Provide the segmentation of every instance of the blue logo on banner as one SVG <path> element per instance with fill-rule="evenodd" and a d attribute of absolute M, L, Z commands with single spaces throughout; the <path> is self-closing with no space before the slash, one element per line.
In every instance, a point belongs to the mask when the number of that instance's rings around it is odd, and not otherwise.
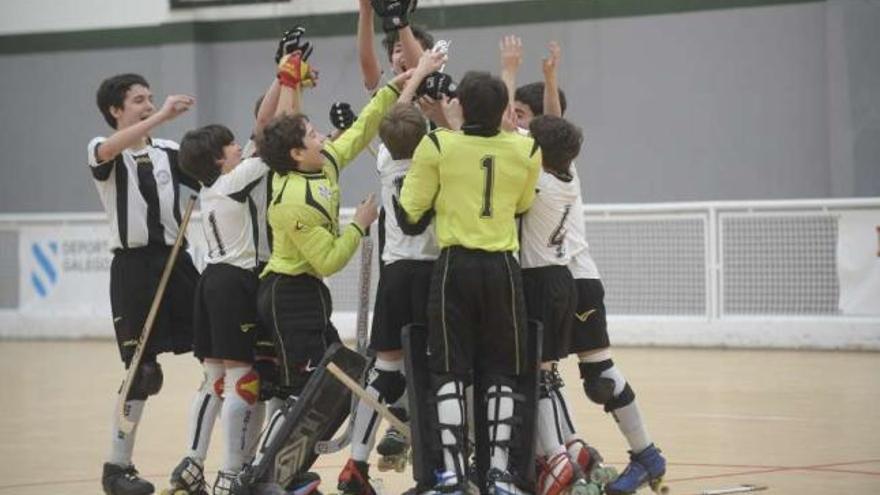
<path fill-rule="evenodd" d="M 54 260 L 58 255 L 58 243 L 54 241 L 50 241 L 45 243 L 32 243 L 31 248 L 31 252 L 37 266 L 31 273 L 31 282 L 35 291 L 41 298 L 45 298 L 48 294 L 50 289 L 57 284 L 59 277 L 58 266 Z"/>

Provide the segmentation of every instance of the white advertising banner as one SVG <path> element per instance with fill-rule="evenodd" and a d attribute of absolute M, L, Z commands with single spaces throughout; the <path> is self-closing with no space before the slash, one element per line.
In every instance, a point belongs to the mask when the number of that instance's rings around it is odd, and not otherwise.
<path fill-rule="evenodd" d="M 838 223 L 837 265 L 839 281 L 839 308 L 842 313 L 848 315 L 880 315 L 880 213 L 876 210 L 870 211 L 850 210 L 841 212 Z"/>
<path fill-rule="evenodd" d="M 109 271 L 112 258 L 108 242 L 109 233 L 105 224 L 62 225 L 49 226 L 24 226 L 19 233 L 19 312 L 22 316 L 55 318 L 60 317 L 88 317 L 99 316 L 109 319 L 110 311 L 109 286 Z"/>

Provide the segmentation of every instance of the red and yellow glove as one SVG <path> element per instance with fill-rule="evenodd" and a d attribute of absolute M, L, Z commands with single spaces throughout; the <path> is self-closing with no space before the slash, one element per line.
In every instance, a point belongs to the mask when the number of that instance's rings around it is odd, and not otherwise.
<path fill-rule="evenodd" d="M 281 58 L 278 67 L 277 75 L 281 85 L 293 88 L 304 87 L 315 87 L 317 80 L 317 71 L 314 71 L 307 62 L 303 61 L 301 52 L 297 51 Z"/>

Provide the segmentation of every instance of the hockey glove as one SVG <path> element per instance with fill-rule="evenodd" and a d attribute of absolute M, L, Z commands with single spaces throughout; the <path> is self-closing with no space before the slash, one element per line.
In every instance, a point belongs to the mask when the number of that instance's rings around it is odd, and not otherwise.
<path fill-rule="evenodd" d="M 457 85 L 449 75 L 441 72 L 435 72 L 428 75 L 420 84 L 416 91 L 416 97 L 428 96 L 436 100 L 441 100 L 443 95 L 451 99 L 457 97 Z"/>
<path fill-rule="evenodd" d="M 305 27 L 297 26 L 285 32 L 279 42 L 275 55 L 275 60 L 276 64 L 280 63 L 283 56 L 298 51 L 302 54 L 302 60 L 307 61 L 312 53 L 313 49 L 311 42 L 302 40 L 305 33 Z"/>
<path fill-rule="evenodd" d="M 415 11 L 417 4 L 417 0 L 371 0 L 371 4 L 374 10 L 383 20 L 383 28 L 385 32 L 389 32 L 398 30 L 409 25 L 409 15 Z"/>
<path fill-rule="evenodd" d="M 330 109 L 330 121 L 335 128 L 339 130 L 345 130 L 352 126 L 352 125 L 356 119 L 356 117 L 349 103 L 341 102 L 334 102 Z"/>
<path fill-rule="evenodd" d="M 295 52 L 284 56 L 278 66 L 277 76 L 281 85 L 293 88 L 301 86 L 306 87 L 312 87 L 316 84 L 315 74 L 307 63 L 303 61 L 299 52 Z"/>

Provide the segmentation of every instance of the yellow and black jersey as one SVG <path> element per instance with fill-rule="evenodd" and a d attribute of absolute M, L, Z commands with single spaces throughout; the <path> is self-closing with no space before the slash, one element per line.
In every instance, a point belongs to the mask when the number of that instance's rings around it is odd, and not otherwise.
<path fill-rule="evenodd" d="M 440 247 L 458 246 L 489 251 L 518 251 L 518 238 L 514 215 L 525 212 L 534 201 L 536 183 L 541 167 L 541 151 L 532 138 L 502 131 L 490 136 L 439 129 L 425 136 L 416 149 L 411 167 L 404 181 L 400 203 L 409 221 L 414 223 L 433 206 L 436 213 L 436 234 Z"/>
<path fill-rule="evenodd" d="M 322 152 L 325 157 L 323 169 L 315 173 L 293 172 L 282 175 L 274 175 L 272 185 L 273 196 L 268 212 L 268 220 L 273 233 L 272 255 L 262 275 L 272 272 L 290 275 L 309 274 L 319 277 L 326 277 L 342 269 L 354 253 L 364 233 L 354 222 L 340 231 L 339 224 L 340 195 L 338 181 L 340 171 L 365 148 L 377 133 L 382 117 L 397 100 L 398 92 L 393 86 L 388 85 L 377 93 L 361 113 L 355 123 L 336 140 L 325 144 Z"/>

